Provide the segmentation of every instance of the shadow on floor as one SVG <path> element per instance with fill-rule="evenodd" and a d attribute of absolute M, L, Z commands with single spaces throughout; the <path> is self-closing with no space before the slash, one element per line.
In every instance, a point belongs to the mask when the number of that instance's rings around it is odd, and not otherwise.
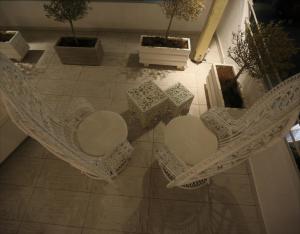
<path fill-rule="evenodd" d="M 43 54 L 44 52 L 44 50 L 29 50 L 28 52 L 21 62 L 24 63 L 36 64 L 39 60 Z"/>

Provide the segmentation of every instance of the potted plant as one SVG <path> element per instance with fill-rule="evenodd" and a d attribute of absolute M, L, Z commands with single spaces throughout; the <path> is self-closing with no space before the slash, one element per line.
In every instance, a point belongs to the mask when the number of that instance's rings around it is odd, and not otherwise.
<path fill-rule="evenodd" d="M 158 36 L 154 36 L 142 35 L 140 39 L 139 58 L 139 62 L 147 66 L 150 64 L 167 65 L 175 66 L 179 69 L 184 69 L 190 54 L 191 48 L 190 39 L 188 38 L 171 37 L 169 36 L 172 23 L 174 18 L 183 19 L 187 21 L 196 19 L 204 8 L 203 0 L 162 0 L 160 4 L 162 8 L 164 13 L 170 20 L 164 37 Z"/>
<path fill-rule="evenodd" d="M 78 20 L 84 17 L 87 13 L 89 9 L 88 0 L 50 0 L 49 3 L 44 4 L 44 9 L 48 18 L 52 18 L 59 22 L 69 22 L 72 33 L 72 36 L 66 36 L 59 38 L 54 47 L 60 59 L 63 64 L 95 65 L 99 65 L 100 64 L 103 52 L 101 42 L 98 38 L 94 37 L 78 37 L 74 28 L 74 21 Z"/>
<path fill-rule="evenodd" d="M 29 46 L 19 31 L 0 31 L 0 52 L 4 54 L 9 58 L 14 60 L 21 61 L 27 53 L 29 49 Z"/>
<path fill-rule="evenodd" d="M 261 24 L 257 27 L 251 27 L 251 31 L 248 29 L 244 32 L 240 30 L 236 33 L 233 33 L 232 45 L 228 50 L 228 57 L 230 58 L 238 65 L 239 69 L 235 75 L 234 66 L 225 64 L 214 64 L 210 75 L 207 80 L 208 91 L 211 104 L 213 105 L 240 108 L 244 107 L 240 86 L 238 80 L 241 74 L 246 71 L 252 78 L 263 79 L 267 77 L 272 80 L 275 76 L 281 79 L 285 76 L 285 72 L 289 70 L 293 65 L 289 61 L 292 56 L 297 53 L 297 49 L 293 42 L 283 28 L 281 22 L 275 23 L 272 22 L 268 24 Z"/>

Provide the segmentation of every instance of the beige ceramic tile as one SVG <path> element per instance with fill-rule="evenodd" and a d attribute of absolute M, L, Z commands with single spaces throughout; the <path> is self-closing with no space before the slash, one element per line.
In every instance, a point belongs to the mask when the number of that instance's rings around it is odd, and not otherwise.
<path fill-rule="evenodd" d="M 100 81 L 85 81 L 87 82 L 78 81 L 74 90 L 74 96 L 93 97 L 107 99 L 111 98 L 111 91 L 112 85 L 108 83 L 104 83 Z"/>
<path fill-rule="evenodd" d="M 90 186 L 91 180 L 77 169 L 73 167 L 67 163 L 61 160 L 56 160 L 46 159 L 40 176 L 37 181 L 36 186 L 38 187 L 50 189 L 56 189 L 72 191 L 77 191 L 88 192 Z"/>
<path fill-rule="evenodd" d="M 173 189 L 166 188 L 166 186 L 168 182 L 166 178 L 164 177 L 163 172 L 159 169 L 152 169 L 151 174 L 151 196 L 152 198 L 163 199 L 178 200 L 187 201 L 196 201 L 207 202 L 208 200 L 208 186 L 204 186 L 201 188 L 194 190 L 189 190 L 178 188 L 171 188 Z"/>
<path fill-rule="evenodd" d="M 13 156 L 15 157 L 10 157 L 6 160 L 0 166 L 0 184 L 7 184 L 27 186 L 33 186 L 41 170 L 42 164 L 43 166 L 44 159 L 19 157 Z"/>
<path fill-rule="evenodd" d="M 39 81 L 37 85 L 38 90 L 43 94 L 62 95 L 72 95 L 76 82 L 68 80 L 56 80 L 44 79 Z"/>
<path fill-rule="evenodd" d="M 226 174 L 233 174 L 248 175 L 249 170 L 248 167 L 249 169 L 248 165 L 248 161 L 244 162 L 241 164 L 230 169 L 226 171 L 223 172 Z"/>
<path fill-rule="evenodd" d="M 201 104 L 200 103 L 199 108 L 200 115 L 206 112 L 207 112 L 208 108 L 207 105 Z"/>
<path fill-rule="evenodd" d="M 5 234 L 17 234 L 18 232 L 19 227 L 20 225 L 20 221 L 1 220 L 0 221 L 0 233 Z"/>
<path fill-rule="evenodd" d="M 18 157 L 22 157 L 29 158 L 27 157 L 38 158 L 44 158 L 45 149 L 42 145 L 32 138 L 28 137 L 23 141 L 21 145 L 19 145 L 17 149 L 11 154 L 11 156 Z"/>
<path fill-rule="evenodd" d="M 109 107 L 110 109 L 112 102 L 111 104 L 111 99 L 108 98 L 108 99 L 99 98 L 95 97 L 79 97 L 82 98 L 86 99 L 87 102 L 92 105 L 92 107 L 96 109 L 97 110 L 109 110 Z M 77 99 L 78 98 L 76 97 L 71 100 L 73 101 Z"/>
<path fill-rule="evenodd" d="M 123 101 L 127 100 L 127 91 L 132 88 L 136 87 L 138 85 L 132 84 L 117 84 L 119 83 L 115 84 L 113 88 L 112 89 L 112 97 L 113 101 L 118 100 L 125 100 Z"/>
<path fill-rule="evenodd" d="M 109 66 L 116 67 L 126 67 L 128 63 L 129 55 L 130 54 L 125 54 L 117 52 L 105 52 L 102 59 L 101 66 L 106 66 L 111 67 Z"/>
<path fill-rule="evenodd" d="M 87 80 L 94 81 L 99 81 L 106 83 L 106 82 L 109 83 L 113 82 L 118 79 L 117 75 L 119 74 L 119 69 L 114 68 L 116 67 L 95 66 L 84 66 L 80 75 L 80 81 L 89 81 Z"/>
<path fill-rule="evenodd" d="M 128 166 L 139 167 L 144 167 L 146 168 L 151 166 L 152 162 L 152 143 L 150 142 L 146 142 L 136 141 L 132 143 L 134 150 L 131 156 Z"/>
<path fill-rule="evenodd" d="M 1 185 L 0 194 L 0 219 L 13 220 L 18 220 L 22 219 L 24 213 L 32 193 L 32 189 L 27 187 L 16 186 L 10 185 Z"/>
<path fill-rule="evenodd" d="M 200 115 L 200 105 L 192 104 L 190 107 L 189 114 L 195 117 L 199 117 Z"/>
<path fill-rule="evenodd" d="M 24 219 L 26 221 L 40 222 L 44 223 L 64 225 L 69 225 L 77 227 L 81 227 L 83 223 L 86 213 L 89 198 L 89 194 L 85 193 L 54 190 L 40 189 L 35 189 L 28 206 L 28 208 L 25 214 Z"/>
<path fill-rule="evenodd" d="M 125 232 L 121 231 L 123 232 L 108 230 L 104 230 L 94 229 L 84 228 L 82 234 L 128 234 L 132 233 L 133 234 L 132 232 Z M 145 234 L 143 233 L 133 233 L 136 234 Z"/>
<path fill-rule="evenodd" d="M 85 223 L 85 227 L 91 228 L 120 231 L 126 231 L 131 233 L 138 232 L 143 232 L 147 231 L 148 219 L 148 210 L 149 204 L 148 200 L 130 197 L 120 196 L 111 196 L 95 194 L 92 194 L 86 219 Z"/>
<path fill-rule="evenodd" d="M 45 234 L 81 234 L 81 228 L 70 227 L 55 225 L 39 223 L 27 222 L 23 222 L 18 233 L 19 234 L 36 234 L 40 233 Z"/>
<path fill-rule="evenodd" d="M 205 91 L 204 85 L 199 85 L 197 89 L 198 99 L 198 104 L 205 105 L 207 104 L 206 96 Z"/>
<path fill-rule="evenodd" d="M 124 113 L 128 111 L 128 103 L 126 99 L 122 100 L 112 100 L 111 104 L 108 108 L 107 106 L 107 110 L 119 113 L 120 114 Z"/>
<path fill-rule="evenodd" d="M 125 53 L 126 49 L 125 41 L 126 39 L 126 34 L 122 33 L 112 32 L 101 32 L 100 31 L 99 36 L 101 39 L 102 46 L 105 53 L 105 54 L 108 52 Z"/>
<path fill-rule="evenodd" d="M 209 192 L 212 202 L 219 203 L 230 204 L 251 205 L 255 205 L 255 199 L 251 190 L 251 188 L 248 175 L 230 174 L 226 174 L 222 173 L 212 177 L 211 182 L 212 182 L 209 188 Z"/>
<path fill-rule="evenodd" d="M 162 233 L 169 234 L 180 234 L 184 233 L 193 234 L 211 234 L 210 230 L 209 209 L 208 204 L 204 203 L 194 203 L 182 201 L 176 201 L 164 200 L 152 199 L 150 203 L 150 213 L 149 232 L 152 234 L 158 234 Z"/>
<path fill-rule="evenodd" d="M 82 66 L 74 65 L 49 65 L 44 75 L 45 75 L 46 79 L 60 80 L 64 80 L 77 81 L 79 78 L 80 74 L 82 70 Z"/>
<path fill-rule="evenodd" d="M 164 143 L 164 133 L 166 126 L 163 122 L 160 122 L 160 123 L 156 125 L 153 131 L 154 134 L 153 137 L 154 142 L 163 143 Z"/>
<path fill-rule="evenodd" d="M 109 184 L 109 183 L 103 181 L 93 180 L 91 190 L 92 193 L 98 193 L 108 195 L 120 195 L 138 197 L 149 197 L 150 173 L 150 169 L 146 168 L 134 167 L 127 167 L 121 174 L 114 179 L 113 183 Z"/>

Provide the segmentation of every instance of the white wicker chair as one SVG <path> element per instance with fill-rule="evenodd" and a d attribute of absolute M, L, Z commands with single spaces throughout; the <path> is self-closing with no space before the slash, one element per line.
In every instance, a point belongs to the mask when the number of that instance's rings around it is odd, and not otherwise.
<path fill-rule="evenodd" d="M 127 140 L 116 146 L 115 150 L 110 155 L 98 156 L 100 157 L 90 155 L 81 150 L 76 141 L 76 132 L 79 125 L 85 118 L 94 112 L 93 107 L 83 99 L 73 102 L 69 108 L 69 111 L 64 115 L 57 114 L 45 104 L 37 91 L 28 81 L 28 77 L 23 74 L 15 65 L 4 56 L 0 54 L 0 89 L 5 107 L 11 118 L 20 129 L 35 139 L 56 156 L 70 164 L 92 178 L 109 181 L 123 169 L 127 162 L 133 149 Z"/>
<path fill-rule="evenodd" d="M 267 93 L 259 100 L 238 119 L 234 119 L 230 114 L 230 108 L 214 108 L 201 115 L 201 120 L 216 136 L 218 140 L 218 147 L 215 153 L 208 155 L 201 161 L 194 166 L 190 166 L 182 159 L 171 153 L 169 149 L 165 146 L 156 150 L 155 155 L 163 172 L 170 182 L 167 186 L 170 188 L 175 186 L 187 189 L 191 189 L 200 187 L 207 182 L 209 178 L 217 174 L 233 167 L 243 162 L 256 153 L 272 145 L 275 140 L 284 136 L 295 122 L 300 110 L 300 72 L 298 74 L 282 82 Z"/>

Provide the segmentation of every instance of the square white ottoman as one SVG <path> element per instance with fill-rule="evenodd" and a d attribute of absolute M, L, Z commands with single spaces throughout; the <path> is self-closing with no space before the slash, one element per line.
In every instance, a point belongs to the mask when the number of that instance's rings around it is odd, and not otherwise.
<path fill-rule="evenodd" d="M 129 89 L 127 92 L 128 105 L 130 110 L 136 114 L 140 121 L 143 127 L 147 127 L 151 125 L 161 119 L 161 117 L 165 114 L 167 107 L 167 101 L 168 99 L 164 92 L 154 83 L 151 81 L 146 82 L 135 88 Z"/>
<path fill-rule="evenodd" d="M 165 93 L 168 98 L 168 114 L 174 117 L 184 114 L 187 114 L 189 111 L 189 109 L 193 100 L 194 96 L 189 90 L 180 83 L 176 83 L 176 84 L 172 86 L 165 91 Z"/>

